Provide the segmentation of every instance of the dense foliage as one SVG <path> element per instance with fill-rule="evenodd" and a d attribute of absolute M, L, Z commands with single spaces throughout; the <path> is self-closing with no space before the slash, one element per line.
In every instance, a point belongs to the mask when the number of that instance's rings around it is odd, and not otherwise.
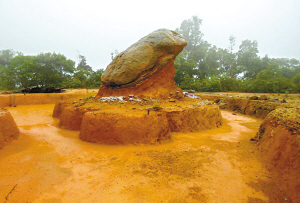
<path fill-rule="evenodd" d="M 188 41 L 188 45 L 184 49 L 177 57 L 175 61 L 175 82 L 183 89 L 193 89 L 197 91 L 212 92 L 229 91 L 279 93 L 283 92 L 300 93 L 300 60 L 284 58 L 269 58 L 267 55 L 262 58 L 258 56 L 258 45 L 257 41 L 243 40 L 237 52 L 232 52 L 235 45 L 235 37 L 229 36 L 229 47 L 226 49 L 218 48 L 203 40 L 203 34 L 200 29 L 202 21 L 196 15 L 190 19 L 184 20 L 176 31 L 182 35 Z M 69 88 L 83 88 L 81 87 L 98 88 L 101 84 L 101 76 L 104 70 L 93 71 L 92 67 L 88 65 L 85 57 L 81 55 L 78 56 L 79 60 L 77 67 L 74 61 L 67 59 L 63 54 L 49 53 L 42 53 L 35 56 L 25 56 L 21 53 L 10 50 L 2 50 L 0 53 L 0 90 L 11 90 L 34 86 L 44 87 Z M 111 53 L 112 60 L 118 53 L 116 50 L 115 53 Z"/>
<path fill-rule="evenodd" d="M 197 91 L 210 92 L 228 91 L 277 93 L 284 92 L 300 92 L 300 60 L 284 58 L 269 58 L 267 55 L 262 58 L 258 56 L 258 44 L 256 41 L 246 40 L 242 41 L 238 51 L 234 53 L 233 48 L 235 44 L 235 38 L 232 36 L 229 37 L 229 47 L 226 49 L 218 48 L 203 40 L 203 35 L 200 29 L 202 21 L 196 15 L 191 18 L 182 22 L 180 27 L 175 30 L 182 35 L 188 41 L 188 45 L 184 49 L 177 57 L 175 61 L 175 68 L 176 72 L 175 79 L 177 85 L 184 89 L 193 89 Z"/>
<path fill-rule="evenodd" d="M 84 56 L 79 55 L 79 62 L 76 68 L 75 66 L 75 62 L 66 58 L 63 54 L 49 53 L 42 53 L 35 56 L 25 56 L 21 53 L 16 53 L 11 50 L 2 50 L 0 53 L 0 89 L 5 90 L 12 90 L 34 86 L 45 87 L 69 88 L 92 87 L 98 88 L 101 84 L 101 76 L 103 71 L 102 69 L 95 71 L 88 65 Z"/>

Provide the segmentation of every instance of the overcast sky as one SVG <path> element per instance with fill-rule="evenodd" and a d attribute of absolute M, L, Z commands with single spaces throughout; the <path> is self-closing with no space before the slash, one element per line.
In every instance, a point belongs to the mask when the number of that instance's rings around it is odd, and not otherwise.
<path fill-rule="evenodd" d="M 105 68 L 111 61 L 111 53 L 115 50 L 122 51 L 149 33 L 160 28 L 174 29 L 179 27 L 182 21 L 196 15 L 203 20 L 201 30 L 206 41 L 221 48 L 228 48 L 230 35 L 236 37 L 235 52 L 243 39 L 257 40 L 260 56 L 267 54 L 271 57 L 278 58 L 286 57 L 300 59 L 300 0 L 191 0 L 151 0 L 147 1 L 137 0 L 36 0 L 0 0 L 0 50 L 9 49 L 21 52 L 26 55 L 36 55 L 42 52 L 53 52 L 60 53 L 73 60 L 78 61 L 78 54 L 84 55 L 87 59 L 88 64 L 94 69 Z"/>

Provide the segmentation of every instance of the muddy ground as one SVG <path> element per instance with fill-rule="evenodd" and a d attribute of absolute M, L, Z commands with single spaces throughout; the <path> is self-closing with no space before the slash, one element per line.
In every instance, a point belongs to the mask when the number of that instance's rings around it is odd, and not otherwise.
<path fill-rule="evenodd" d="M 224 121 L 223 126 L 213 130 L 209 130 L 196 133 L 172 133 L 172 141 L 168 143 L 159 145 L 129 145 L 123 146 L 103 145 L 85 142 L 78 139 L 79 132 L 66 130 L 58 128 L 58 120 L 52 117 L 53 105 L 32 105 L 12 107 L 8 108 L 15 120 L 20 130 L 20 135 L 19 139 L 4 147 L 0 152 L 0 202 L 113 202 L 252 202 L 290 202 L 280 186 L 279 180 L 267 171 L 255 152 L 256 144 L 249 141 L 256 133 L 262 120 L 242 115 L 234 115 L 227 111 L 221 111 Z"/>

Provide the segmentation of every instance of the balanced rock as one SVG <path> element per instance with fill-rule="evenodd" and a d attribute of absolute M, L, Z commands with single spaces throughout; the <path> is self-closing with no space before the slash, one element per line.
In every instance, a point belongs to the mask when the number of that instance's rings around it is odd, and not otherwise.
<path fill-rule="evenodd" d="M 107 67 L 101 78 L 102 84 L 99 91 L 98 96 L 108 96 L 115 95 L 124 96 L 129 94 L 151 96 L 157 95 L 168 96 L 171 91 L 178 91 L 179 88 L 175 85 L 174 76 L 175 76 L 174 63 L 175 58 L 187 44 L 186 40 L 180 35 L 174 31 L 163 29 L 159 29 L 144 37 L 116 56 L 116 57 Z"/>

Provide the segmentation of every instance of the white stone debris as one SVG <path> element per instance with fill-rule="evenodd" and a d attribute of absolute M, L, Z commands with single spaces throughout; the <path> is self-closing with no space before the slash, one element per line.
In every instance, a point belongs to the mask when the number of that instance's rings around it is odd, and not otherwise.
<path fill-rule="evenodd" d="M 136 98 L 137 99 L 133 98 L 129 98 L 129 101 L 132 101 L 141 102 L 141 100 Z"/>
<path fill-rule="evenodd" d="M 97 101 L 107 102 L 111 102 L 115 101 L 122 102 L 127 102 L 127 100 L 130 101 L 141 102 L 141 100 L 137 98 L 132 98 L 134 97 L 133 95 L 129 95 L 130 98 L 122 96 L 112 96 L 106 97 L 102 97 Z"/>
<path fill-rule="evenodd" d="M 183 94 L 191 98 L 201 99 L 199 98 L 201 97 L 193 95 L 192 93 L 184 92 L 183 93 Z"/>
<path fill-rule="evenodd" d="M 116 101 L 121 102 L 127 102 L 123 100 L 123 96 L 117 96 L 119 97 L 115 96 L 110 96 L 108 97 L 102 97 L 97 101 L 110 102 Z"/>

